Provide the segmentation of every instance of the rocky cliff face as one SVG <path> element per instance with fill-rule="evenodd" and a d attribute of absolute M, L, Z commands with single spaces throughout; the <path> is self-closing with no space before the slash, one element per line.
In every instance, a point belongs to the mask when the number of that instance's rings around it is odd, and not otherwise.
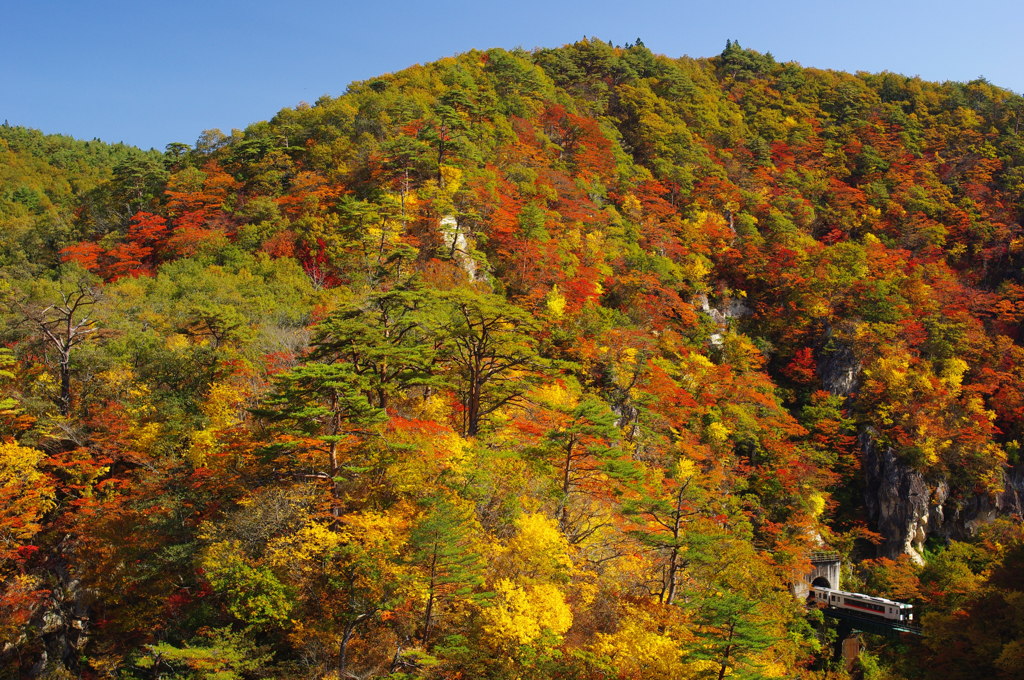
<path fill-rule="evenodd" d="M 717 306 L 713 305 L 707 294 L 698 294 L 693 298 L 692 303 L 696 308 L 708 315 L 715 325 L 717 331 L 710 336 L 709 342 L 712 347 L 721 347 L 724 341 L 724 334 L 728 331 L 733 320 L 742 318 L 750 315 L 751 309 L 743 300 L 729 297 L 719 301 Z"/>
<path fill-rule="evenodd" d="M 81 584 L 79 580 L 71 575 L 62 560 L 51 573 L 52 585 L 49 597 L 36 614 L 32 623 L 42 642 L 32 666 L 33 677 L 58 677 L 63 677 L 60 669 L 77 668 L 84 648 L 88 639 L 90 594 Z M 0 650 L 7 652 L 4 645 L 0 645 Z M 0 672 L 0 677 L 7 677 Z"/>
<path fill-rule="evenodd" d="M 928 480 L 918 471 L 899 460 L 891 448 L 880 446 L 867 427 L 858 435 L 864 455 L 864 469 L 866 480 L 866 505 L 873 527 L 886 539 L 878 548 L 879 556 L 894 558 L 905 553 L 919 563 L 923 562 L 923 551 L 926 538 L 933 536 L 948 540 L 963 540 L 973 536 L 981 526 L 1001 515 L 1021 514 L 1024 509 L 1024 469 L 1019 466 L 1007 470 L 1004 475 L 1004 491 L 993 496 L 974 493 L 959 493 L 951 487 L 946 479 Z"/>
<path fill-rule="evenodd" d="M 923 550 L 933 512 L 933 490 L 921 473 L 900 461 L 891 448 L 879 445 L 871 428 L 863 428 L 857 437 L 864 455 L 864 472 L 866 480 L 865 503 L 873 528 L 884 537 L 884 541 L 879 547 L 879 555 L 892 558 L 905 553 L 918 562 L 923 562 Z M 940 508 L 936 514 L 942 516 Z"/>
<path fill-rule="evenodd" d="M 449 254 L 466 273 L 470 280 L 479 280 L 478 262 L 472 256 L 473 246 L 472 239 L 462 227 L 455 216 L 445 216 L 440 219 L 439 225 L 442 237 Z"/>
<path fill-rule="evenodd" d="M 865 478 L 865 502 L 871 527 L 885 539 L 878 547 L 878 556 L 893 558 L 905 554 L 922 563 L 925 540 L 931 536 L 947 539 L 964 539 L 973 535 L 981 525 L 1002 514 L 1018 514 L 1024 512 L 1024 465 L 1006 470 L 1003 493 L 991 496 L 951 489 L 948 479 L 927 479 L 920 471 L 900 460 L 892 448 L 880 444 L 873 428 L 865 425 L 859 430 L 858 439 L 863 456 L 863 470 Z M 826 389 L 834 394 L 848 396 L 855 392 L 859 384 L 862 368 L 852 350 L 845 346 L 839 346 L 822 353 L 818 363 L 818 372 Z"/>
<path fill-rule="evenodd" d="M 832 394 L 850 397 L 859 387 L 862 371 L 862 366 L 850 347 L 843 344 L 838 344 L 820 353 L 817 365 L 817 370 L 823 385 Z"/>

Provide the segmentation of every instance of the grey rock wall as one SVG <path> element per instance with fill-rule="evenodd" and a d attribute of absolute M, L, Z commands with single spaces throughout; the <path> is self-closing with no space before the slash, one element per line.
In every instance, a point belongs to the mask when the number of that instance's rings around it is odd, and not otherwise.
<path fill-rule="evenodd" d="M 864 472 L 866 480 L 865 504 L 874 529 L 883 536 L 883 542 L 878 546 L 879 556 L 894 558 L 905 553 L 919 563 L 923 562 L 923 552 L 932 514 L 932 490 L 921 473 L 900 461 L 890 447 L 879 446 L 871 428 L 864 428 L 858 438 L 864 457 Z"/>
<path fill-rule="evenodd" d="M 1024 467 L 1018 466 L 1006 471 L 1003 492 L 993 497 L 975 492 L 951 489 L 949 480 L 942 478 L 926 478 L 924 474 L 899 458 L 891 448 L 880 444 L 874 430 L 864 425 L 857 436 L 862 453 L 866 508 L 871 527 L 884 538 L 877 550 L 879 556 L 894 558 L 904 554 L 922 563 L 926 538 L 934 536 L 946 539 L 963 540 L 974 535 L 979 527 L 1000 515 L 1024 514 Z M 851 396 L 859 386 L 863 368 L 850 348 L 837 343 L 829 343 L 829 348 L 819 353 L 818 370 L 823 386 L 833 394 Z"/>

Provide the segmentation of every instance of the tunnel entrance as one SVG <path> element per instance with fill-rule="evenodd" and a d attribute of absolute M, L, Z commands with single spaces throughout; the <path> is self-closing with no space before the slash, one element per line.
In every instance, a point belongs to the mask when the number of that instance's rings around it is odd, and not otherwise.
<path fill-rule="evenodd" d="M 814 587 L 841 590 L 841 559 L 839 554 L 833 551 L 817 551 L 810 554 L 812 570 L 805 574 L 798 583 L 794 583 L 791 587 L 793 594 L 799 599 L 803 600 L 808 596 L 810 588 Z"/>

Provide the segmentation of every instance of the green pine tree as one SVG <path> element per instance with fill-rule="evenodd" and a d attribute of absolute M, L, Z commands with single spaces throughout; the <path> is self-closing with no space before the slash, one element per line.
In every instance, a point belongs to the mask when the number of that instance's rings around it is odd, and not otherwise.
<path fill-rule="evenodd" d="M 424 647 L 428 644 L 439 615 L 448 604 L 455 600 L 482 600 L 488 596 L 479 590 L 483 583 L 483 558 L 473 549 L 472 536 L 480 530 L 475 526 L 471 510 L 460 506 L 442 495 L 429 500 L 425 514 L 410 534 L 410 543 L 413 549 L 412 561 L 421 568 L 426 582 L 427 598 L 422 619 L 421 638 Z"/>

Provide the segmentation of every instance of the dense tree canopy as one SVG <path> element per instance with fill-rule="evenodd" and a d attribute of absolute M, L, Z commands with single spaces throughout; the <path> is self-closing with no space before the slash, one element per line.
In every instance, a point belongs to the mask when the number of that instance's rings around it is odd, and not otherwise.
<path fill-rule="evenodd" d="M 475 51 L 351 85 L 343 96 L 300 105 L 230 134 L 209 130 L 193 145 L 172 143 L 163 154 L 1 127 L 0 138 L 0 664 L 18 677 L 154 678 L 810 678 L 836 672 L 813 618 L 787 589 L 807 571 L 812 549 L 835 548 L 854 566 L 850 583 L 924 606 L 927 641 L 892 657 L 864 655 L 860 666 L 910 678 L 940 667 L 944 677 L 1018 677 L 1022 663 L 1020 519 L 981 520 L 1012 513 L 1024 425 L 1024 229 L 1024 98 L 983 81 L 936 84 L 890 73 L 853 75 L 786 64 L 731 43 L 714 59 L 665 58 L 643 47 L 586 40 L 557 49 Z M 894 531 L 872 502 L 881 456 L 900 474 L 923 481 L 926 524 Z"/>

